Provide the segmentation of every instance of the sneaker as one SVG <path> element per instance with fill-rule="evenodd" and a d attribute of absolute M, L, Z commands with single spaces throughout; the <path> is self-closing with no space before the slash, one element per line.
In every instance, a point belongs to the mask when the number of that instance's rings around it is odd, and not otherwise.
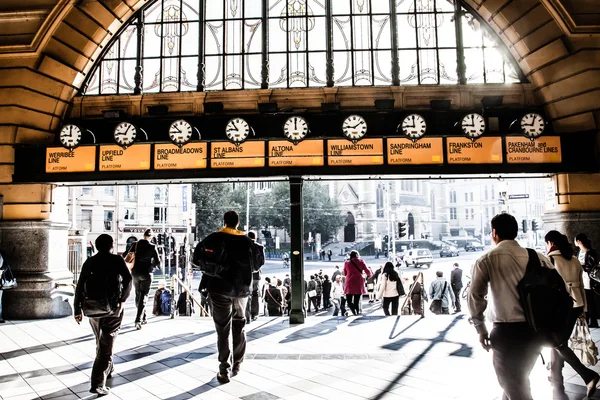
<path fill-rule="evenodd" d="M 147 320 L 145 318 L 141 323 L 142 325 L 146 325 L 147 324 Z"/>
<path fill-rule="evenodd" d="M 136 324 L 135 322 L 135 326 L 137 330 L 141 330 L 142 328 L 141 323 L 137 322 Z"/>
<path fill-rule="evenodd" d="M 99 387 L 91 388 L 89 392 L 92 393 L 97 394 L 99 398 L 100 397 L 105 396 L 110 394 L 110 388 L 105 386 L 101 386 L 103 387 Z"/>
<path fill-rule="evenodd" d="M 228 383 L 230 382 L 230 378 L 228 374 L 226 373 L 219 373 L 221 372 L 217 373 L 216 377 L 219 382 L 223 384 Z"/>
<path fill-rule="evenodd" d="M 240 364 L 238 363 L 233 365 L 231 376 L 233 376 L 231 377 L 238 375 L 240 371 Z"/>
<path fill-rule="evenodd" d="M 6 321 L 2 319 L 0 319 L 0 323 L 5 323 Z"/>

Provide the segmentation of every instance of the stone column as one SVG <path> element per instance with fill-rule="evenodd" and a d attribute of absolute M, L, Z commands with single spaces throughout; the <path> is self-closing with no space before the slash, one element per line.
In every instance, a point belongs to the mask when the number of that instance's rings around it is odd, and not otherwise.
<path fill-rule="evenodd" d="M 69 316 L 73 313 L 72 303 L 74 291 L 73 287 L 68 285 L 73 282 L 73 276 L 68 269 L 68 235 L 69 223 L 46 221 L 15 221 L 0 221 L 0 248 L 5 255 L 18 283 L 18 288 L 3 292 L 3 315 L 5 319 L 31 319 L 54 318 Z"/>

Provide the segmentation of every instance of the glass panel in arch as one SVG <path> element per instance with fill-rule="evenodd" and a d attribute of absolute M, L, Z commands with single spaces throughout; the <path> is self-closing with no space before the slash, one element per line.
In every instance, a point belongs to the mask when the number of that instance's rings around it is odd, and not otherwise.
<path fill-rule="evenodd" d="M 223 82 L 222 77 L 223 71 L 222 56 L 206 56 L 205 59 L 205 88 L 208 90 L 223 90 Z"/>
<path fill-rule="evenodd" d="M 369 50 L 371 47 L 371 34 L 370 17 L 366 16 L 355 16 L 352 18 L 353 36 L 353 48 L 359 50 Z"/>
<path fill-rule="evenodd" d="M 182 57 L 181 60 L 181 84 L 180 91 L 196 91 L 198 82 L 198 57 Z"/>
<path fill-rule="evenodd" d="M 516 83 L 520 82 L 520 78 L 518 73 L 516 72 L 511 63 L 505 61 L 504 63 L 505 77 L 505 82 L 508 83 Z"/>
<path fill-rule="evenodd" d="M 333 18 L 333 50 L 349 50 L 351 47 L 351 22 L 350 24 L 351 17 L 335 16 Z"/>
<path fill-rule="evenodd" d="M 245 47 L 243 51 L 251 53 L 260 53 L 262 49 L 262 40 L 261 27 L 262 21 L 259 19 L 251 20 L 253 19 L 249 19 L 244 21 L 244 39 Z"/>
<path fill-rule="evenodd" d="M 279 19 L 269 19 L 269 52 L 278 52 L 287 51 L 286 41 L 287 39 L 285 33 L 287 30 L 287 21 L 284 17 Z"/>
<path fill-rule="evenodd" d="M 439 47 L 454 48 L 457 46 L 456 37 L 455 25 L 453 21 L 453 14 L 436 14 L 437 24 L 437 41 Z"/>
<path fill-rule="evenodd" d="M 225 0 L 210 0 L 210 3 L 206 7 L 206 20 L 222 20 L 223 18 L 224 12 Z"/>
<path fill-rule="evenodd" d="M 453 12 L 454 10 L 454 1 L 452 0 L 436 0 L 436 11 L 441 12 Z"/>
<path fill-rule="evenodd" d="M 355 1 L 353 0 L 331 0 L 332 2 L 332 10 L 333 14 L 340 15 L 349 15 L 350 13 L 350 6 L 352 1 Z"/>
<path fill-rule="evenodd" d="M 403 13 L 414 12 L 415 6 L 415 0 L 397 0 L 396 5 L 396 9 L 397 13 Z"/>
<path fill-rule="evenodd" d="M 289 68 L 288 72 L 289 76 L 289 87 L 308 87 L 308 78 L 306 53 L 292 53 L 288 55 L 289 60 L 288 63 Z"/>
<path fill-rule="evenodd" d="M 162 12 L 162 2 L 159 0 L 152 4 L 144 10 L 144 21 L 147 23 L 152 23 L 161 22 L 162 15 L 161 10 Z"/>
<path fill-rule="evenodd" d="M 244 2 L 244 17 L 247 18 L 260 18 L 262 14 L 262 1 L 260 0 L 243 0 Z"/>
<path fill-rule="evenodd" d="M 486 83 L 504 83 L 504 60 L 500 51 L 496 48 L 485 48 L 484 51 L 485 73 L 485 79 Z"/>
<path fill-rule="evenodd" d="M 147 93 L 154 93 L 159 91 L 160 87 L 160 59 L 143 59 L 143 91 Z"/>
<path fill-rule="evenodd" d="M 351 53 L 347 51 L 335 51 L 334 54 L 334 82 L 336 86 L 353 86 L 352 75 L 352 64 Z"/>
<path fill-rule="evenodd" d="M 199 2 L 199 0 L 183 0 L 182 3 L 182 8 L 184 13 L 187 17 L 187 21 L 199 21 L 200 17 Z"/>
<path fill-rule="evenodd" d="M 225 90 L 238 89 L 243 89 L 242 66 L 242 55 L 230 55 L 225 57 L 225 79 L 224 88 Z"/>
<path fill-rule="evenodd" d="M 88 85 L 86 90 L 84 94 L 91 95 L 95 95 L 99 94 L 99 72 L 100 68 L 95 68 L 92 75 L 90 79 L 87 83 Z"/>
<path fill-rule="evenodd" d="M 397 21 L 398 31 L 398 40 L 399 48 L 413 49 L 417 48 L 416 41 L 417 34 L 414 23 L 415 20 L 414 15 L 398 15 Z"/>
<path fill-rule="evenodd" d="M 278 17 L 285 17 L 286 15 L 286 1 L 288 0 L 268 0 L 268 16 L 269 18 Z"/>
<path fill-rule="evenodd" d="M 135 76 L 136 60 L 122 60 L 120 64 L 120 70 L 119 93 L 132 93 L 135 87 Z"/>
<path fill-rule="evenodd" d="M 480 28 L 480 23 L 473 16 L 469 14 L 465 14 L 462 19 L 463 43 L 465 48 L 474 47 L 482 47 L 482 34 Z"/>
<path fill-rule="evenodd" d="M 454 84 L 458 83 L 457 64 L 457 56 L 456 49 L 439 49 L 440 84 Z"/>
<path fill-rule="evenodd" d="M 161 25 L 155 24 L 145 24 L 144 29 L 143 43 L 144 49 L 144 57 L 157 57 L 160 55 L 161 43 L 161 34 L 162 30 Z"/>
<path fill-rule="evenodd" d="M 390 11 L 389 6 L 389 1 L 381 0 L 367 0 L 370 1 L 371 11 L 374 14 L 389 14 Z"/>
<path fill-rule="evenodd" d="M 313 25 L 309 25 L 311 20 L 312 19 L 303 18 L 288 18 L 287 23 L 287 27 L 288 45 L 289 51 L 303 51 L 307 50 L 307 34 L 308 28 Z"/>
<path fill-rule="evenodd" d="M 119 64 L 118 60 L 106 60 L 101 62 L 101 75 L 100 94 L 116 94 L 118 91 L 117 86 L 118 68 Z"/>
<path fill-rule="evenodd" d="M 307 6 L 308 14 L 314 16 L 325 16 L 325 0 L 308 0 Z"/>
<path fill-rule="evenodd" d="M 309 25 L 308 37 L 309 49 L 311 51 L 325 51 L 326 47 L 326 40 L 324 39 L 326 36 L 326 20 L 323 16 L 311 19 L 313 25 Z"/>
<path fill-rule="evenodd" d="M 120 58 L 131 58 L 133 59 L 137 57 L 137 27 L 134 25 L 130 25 L 132 26 L 127 27 L 120 37 Z M 133 24 L 137 23 L 133 20 Z"/>
<path fill-rule="evenodd" d="M 243 17 L 242 13 L 243 9 L 242 8 L 243 4 L 242 3 L 243 0 L 224 0 L 225 8 L 225 19 L 238 19 Z"/>
<path fill-rule="evenodd" d="M 467 83 L 484 83 L 483 68 L 483 50 L 480 48 L 476 48 L 474 49 L 465 49 L 465 53 L 466 73 Z"/>
<path fill-rule="evenodd" d="M 375 81 L 374 84 L 387 84 L 391 83 L 391 67 L 392 63 L 391 58 L 391 50 L 385 50 L 383 51 L 377 51 L 373 53 L 374 61 L 374 77 Z"/>
<path fill-rule="evenodd" d="M 373 85 L 372 77 L 371 51 L 354 51 L 354 85 Z"/>
<path fill-rule="evenodd" d="M 164 58 L 162 61 L 162 73 L 161 92 L 173 92 L 179 90 L 179 82 L 180 62 L 180 58 Z"/>
<path fill-rule="evenodd" d="M 225 23 L 225 54 L 238 54 L 242 52 L 242 20 L 226 20 Z"/>
<path fill-rule="evenodd" d="M 373 16 L 372 21 L 373 49 L 391 49 L 391 39 L 390 16 Z"/>
<path fill-rule="evenodd" d="M 246 89 L 253 89 L 260 88 L 261 82 L 262 57 L 259 53 L 254 55 L 246 55 L 244 62 L 244 68 L 245 75 L 244 84 Z"/>
<path fill-rule="evenodd" d="M 427 13 L 425 14 L 416 14 L 416 18 L 412 19 L 413 26 L 416 26 L 418 35 L 417 34 L 419 48 L 435 48 L 437 45 L 437 22 L 434 13 Z"/>
<path fill-rule="evenodd" d="M 355 14 L 366 14 L 370 13 L 370 1 L 368 0 L 352 0 L 351 4 L 352 6 L 352 13 Z"/>
<path fill-rule="evenodd" d="M 287 88 L 287 54 L 282 53 L 269 54 L 269 87 L 276 88 Z"/>
<path fill-rule="evenodd" d="M 223 22 L 206 22 L 206 27 L 205 54 L 208 55 L 222 54 L 223 50 Z"/>
<path fill-rule="evenodd" d="M 310 52 L 309 55 L 309 86 L 314 87 L 320 87 L 326 85 L 326 52 Z"/>
<path fill-rule="evenodd" d="M 420 84 L 438 84 L 438 62 L 437 55 L 435 50 L 419 50 L 419 62 Z"/>
<path fill-rule="evenodd" d="M 197 22 L 184 23 L 182 43 L 182 55 L 197 55 L 199 48 L 199 23 Z"/>

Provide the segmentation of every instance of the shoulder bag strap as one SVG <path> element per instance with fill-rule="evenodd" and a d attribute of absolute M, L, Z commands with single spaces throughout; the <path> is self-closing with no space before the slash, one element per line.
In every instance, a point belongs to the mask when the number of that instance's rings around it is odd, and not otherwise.
<path fill-rule="evenodd" d="M 442 300 L 444 296 L 447 286 L 447 281 L 445 281 L 444 284 L 443 289 L 440 296 L 439 300 Z"/>
<path fill-rule="evenodd" d="M 361 275 L 363 271 L 356 265 L 352 259 L 350 260 L 351 262 L 359 272 Z"/>
<path fill-rule="evenodd" d="M 272 295 L 270 292 L 270 287 L 267 291 L 267 292 L 273 301 L 279 306 L 283 308 L 284 306 L 277 301 Z"/>

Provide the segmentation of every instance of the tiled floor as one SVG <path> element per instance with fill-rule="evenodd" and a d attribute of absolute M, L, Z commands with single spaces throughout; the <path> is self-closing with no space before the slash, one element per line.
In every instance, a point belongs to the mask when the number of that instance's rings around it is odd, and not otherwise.
<path fill-rule="evenodd" d="M 262 317 L 248 326 L 247 358 L 239 375 L 228 384 L 220 385 L 215 378 L 217 366 L 214 328 L 210 319 L 195 317 L 181 317 L 173 320 L 163 317 L 154 318 L 139 332 L 132 325 L 133 310 L 127 309 L 124 325 L 115 349 L 116 372 L 109 384 L 114 390 L 104 399 L 208 399 L 212 400 L 229 399 L 260 400 L 283 399 L 472 399 L 482 400 L 499 398 L 500 392 L 491 364 L 491 355 L 480 348 L 475 332 L 462 314 L 447 316 L 429 316 L 422 320 L 412 316 L 384 317 L 379 308 L 363 317 L 309 317 L 305 325 L 290 326 L 286 318 Z M 55 320 L 31 321 L 12 321 L 0 327 L 0 399 L 95 399 L 89 392 L 89 376 L 95 351 L 94 340 L 86 320 L 79 326 L 70 318 Z M 535 399 L 552 399 L 551 388 L 546 378 L 547 372 L 540 359 L 531 376 Z M 585 392 L 583 383 L 568 366 L 564 368 L 569 399 L 583 399 Z"/>

